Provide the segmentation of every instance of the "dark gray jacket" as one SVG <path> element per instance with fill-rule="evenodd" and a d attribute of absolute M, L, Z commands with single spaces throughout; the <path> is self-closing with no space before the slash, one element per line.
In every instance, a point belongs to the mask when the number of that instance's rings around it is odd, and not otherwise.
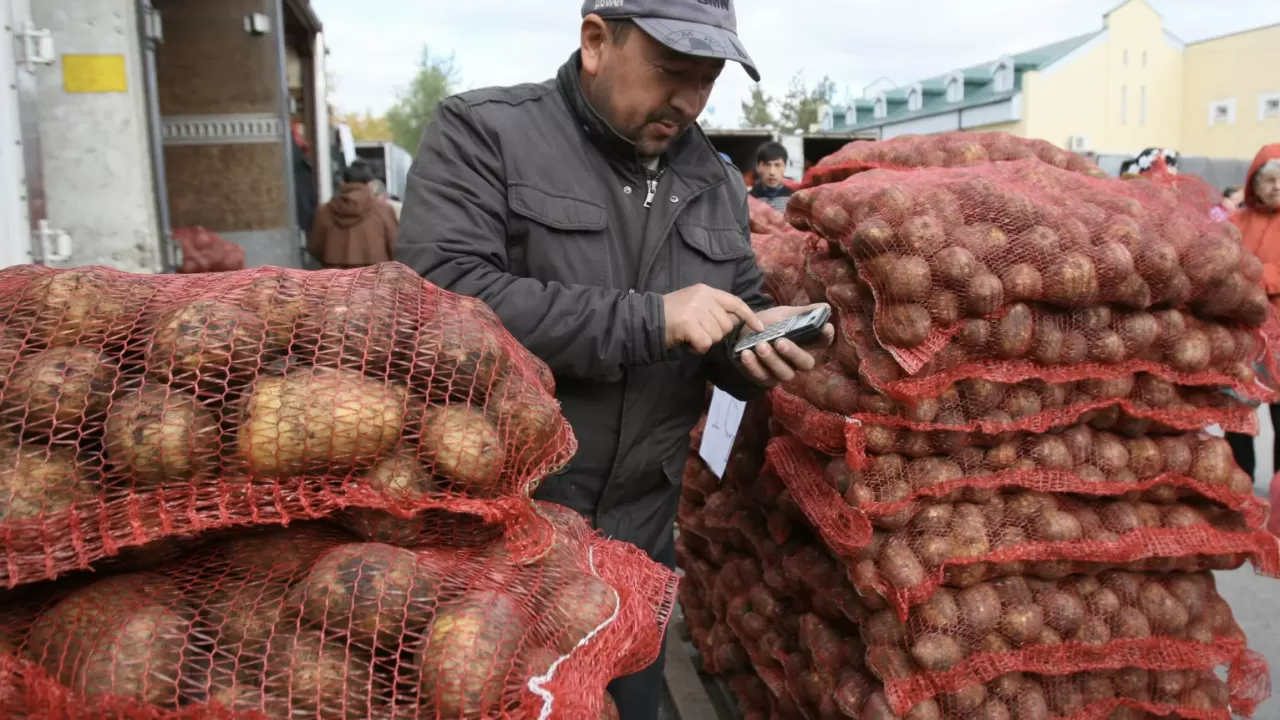
<path fill-rule="evenodd" d="M 557 382 L 557 397 L 579 440 L 580 450 L 566 471 L 545 480 L 536 497 L 568 506 L 591 518 L 607 535 L 633 543 L 655 555 L 670 556 L 669 542 L 691 430 L 703 407 L 707 380 L 742 398 L 756 390 L 730 360 L 724 343 L 707 356 L 665 347 L 663 295 L 699 283 L 735 293 L 757 310 L 769 307 L 751 248 L 744 183 L 720 158 L 699 127 L 690 128 L 670 146 L 650 207 L 646 209 L 647 181 L 632 144 L 617 135 L 587 104 L 578 85 L 579 57 L 575 54 L 551 82 L 472 91 L 444 100 L 427 132 L 410 173 L 397 246 L 397 258 L 440 287 L 486 301 L 516 339 L 549 364 Z"/>

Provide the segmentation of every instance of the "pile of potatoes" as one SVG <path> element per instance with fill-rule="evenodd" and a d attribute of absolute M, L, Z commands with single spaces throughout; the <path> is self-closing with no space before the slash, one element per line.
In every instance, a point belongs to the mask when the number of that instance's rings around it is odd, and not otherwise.
<path fill-rule="evenodd" d="M 1266 319 L 1268 303 L 1259 260 L 1241 247 L 1238 231 L 1229 224 L 1216 224 L 1179 208 L 1132 196 L 1121 181 L 1090 179 L 1031 160 L 977 168 L 866 174 L 798 193 L 790 206 L 792 217 L 809 217 L 811 229 L 838 246 L 876 293 L 875 332 L 883 344 L 905 348 L 920 347 L 940 333 L 948 338 L 968 319 L 995 320 L 1021 306 L 1001 342 L 979 344 L 995 357 L 1020 358 L 1031 354 L 1038 312 L 1081 310 L 1101 306 L 1130 311 L 1184 309 L 1201 318 L 1258 328 Z M 1123 345 L 1134 355 L 1148 351 L 1146 325 L 1118 328 Z M 1077 351 L 1074 344 L 1053 343 L 1046 336 L 1041 351 L 1055 363 Z M 1103 358 L 1115 357 L 1118 347 L 1101 349 Z"/>
<path fill-rule="evenodd" d="M 136 700 L 165 711 L 196 704 L 214 704 L 241 713 L 261 713 L 270 720 L 301 717 L 330 719 L 492 717 L 503 710 L 525 718 L 537 716 L 540 702 L 526 687 L 572 653 L 590 633 L 606 627 L 619 608 L 620 595 L 610 584 L 587 572 L 575 540 L 560 535 L 547 557 L 527 565 L 513 563 L 500 546 L 466 550 L 408 550 L 377 543 L 354 542 L 334 526 L 302 525 L 298 527 L 221 537 L 177 563 L 149 572 L 115 575 L 56 592 L 33 620 L 4 629 L 13 636 L 10 651 L 41 666 L 82 702 Z M 600 718 L 618 716 L 606 694 Z M 561 698 L 558 712 L 587 701 Z"/>
<path fill-rule="evenodd" d="M 573 449 L 545 367 L 504 334 L 494 314 L 477 301 L 448 295 L 427 285 L 405 267 L 389 264 L 353 273 L 321 274 L 251 271 L 200 278 L 139 277 L 93 267 L 64 271 L 9 270 L 4 273 L 25 279 L 24 287 L 0 304 L 0 522 L 38 520 L 105 496 L 227 481 L 314 478 L 330 489 L 359 490 L 359 501 L 419 508 L 428 499 L 459 495 L 485 499 L 516 492 L 544 465 L 561 463 Z M 356 523 L 371 537 L 412 537 L 412 519 L 365 513 Z"/>

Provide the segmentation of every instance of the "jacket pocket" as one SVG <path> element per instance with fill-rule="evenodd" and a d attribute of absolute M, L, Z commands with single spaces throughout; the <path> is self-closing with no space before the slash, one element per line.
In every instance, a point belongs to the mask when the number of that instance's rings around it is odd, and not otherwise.
<path fill-rule="evenodd" d="M 689 443 L 685 443 L 682 448 L 666 459 L 663 463 L 663 472 L 668 481 L 672 485 L 679 485 L 682 481 L 687 462 L 691 453 L 696 451 Z"/>
<path fill-rule="evenodd" d="M 732 229 L 709 228 L 692 225 L 678 225 L 678 232 L 684 244 L 675 265 L 678 269 L 679 289 L 700 283 L 722 290 L 732 291 L 739 261 L 752 253 L 740 230 Z"/>
<path fill-rule="evenodd" d="M 508 186 L 508 202 L 509 208 L 507 253 L 510 272 L 545 282 L 602 286 L 609 286 L 609 257 L 604 235 L 608 215 L 605 206 L 592 201 L 553 193 L 531 185 L 517 182 Z"/>

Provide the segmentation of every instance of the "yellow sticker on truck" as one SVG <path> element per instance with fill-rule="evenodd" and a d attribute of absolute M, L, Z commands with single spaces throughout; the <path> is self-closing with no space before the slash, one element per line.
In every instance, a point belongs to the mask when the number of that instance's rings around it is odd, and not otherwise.
<path fill-rule="evenodd" d="M 62 58 L 64 88 L 67 93 L 120 93 L 127 92 L 127 78 L 124 54 L 64 54 Z"/>

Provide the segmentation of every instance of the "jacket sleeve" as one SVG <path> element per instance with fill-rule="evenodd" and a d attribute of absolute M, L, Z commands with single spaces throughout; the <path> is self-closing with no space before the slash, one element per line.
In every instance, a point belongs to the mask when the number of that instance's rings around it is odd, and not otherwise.
<path fill-rule="evenodd" d="M 764 390 L 746 375 L 735 359 L 732 351 L 739 333 L 733 333 L 709 353 L 711 380 L 716 386 L 740 400 L 747 400 Z M 763 291 L 763 276 L 752 251 L 739 260 L 733 293 L 744 300 L 753 310 L 759 312 L 773 307 L 776 302 Z M 747 211 L 747 202 L 744 196 L 741 210 L 737 219 L 742 227 L 745 242 L 749 249 L 751 236 Z"/>
<path fill-rule="evenodd" d="M 625 367 L 652 364 L 666 359 L 663 297 L 655 293 L 637 293 L 535 280 L 509 273 L 506 239 L 507 188 L 501 153 L 494 138 L 477 118 L 471 107 L 458 97 L 443 101 L 426 133 L 409 178 L 397 242 L 397 258 L 439 287 L 485 301 L 498 315 L 509 332 L 560 377 L 606 381 L 619 379 Z"/>

